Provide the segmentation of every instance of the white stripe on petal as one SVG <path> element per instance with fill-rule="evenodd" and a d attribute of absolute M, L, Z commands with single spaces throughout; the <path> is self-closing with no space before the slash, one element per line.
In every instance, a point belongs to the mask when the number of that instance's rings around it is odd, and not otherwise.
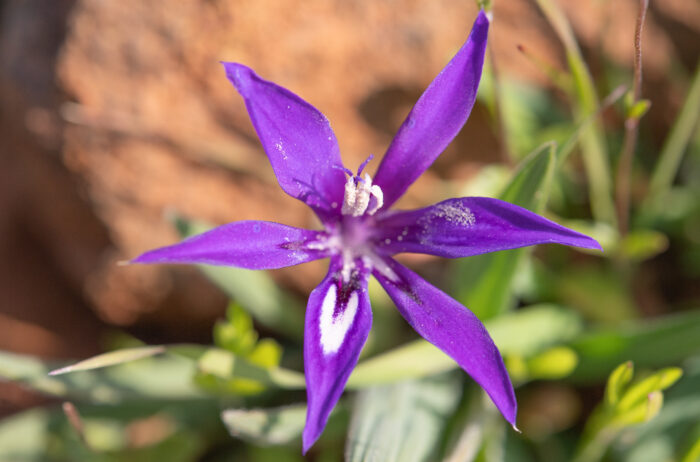
<path fill-rule="evenodd" d="M 337 287 L 332 283 L 322 303 L 319 326 L 320 328 L 320 340 L 324 355 L 333 354 L 337 352 L 342 344 L 346 335 L 352 324 L 357 312 L 359 300 L 357 292 L 352 292 L 348 300 L 344 310 L 335 315 L 337 300 Z"/>

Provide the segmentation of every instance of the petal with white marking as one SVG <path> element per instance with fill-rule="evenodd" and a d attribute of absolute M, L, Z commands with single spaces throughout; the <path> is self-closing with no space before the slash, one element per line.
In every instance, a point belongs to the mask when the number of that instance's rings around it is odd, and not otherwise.
<path fill-rule="evenodd" d="M 367 288 L 369 272 L 364 267 L 360 259 L 355 260 L 348 280 L 344 280 L 342 273 L 343 268 L 342 259 L 337 257 L 332 259 L 328 275 L 310 295 L 306 313 L 304 343 L 304 358 L 308 407 L 306 425 L 303 434 L 303 447 L 304 453 L 313 445 L 323 431 L 329 415 L 342 393 L 348 378 L 356 364 L 371 327 L 372 317 Z"/>

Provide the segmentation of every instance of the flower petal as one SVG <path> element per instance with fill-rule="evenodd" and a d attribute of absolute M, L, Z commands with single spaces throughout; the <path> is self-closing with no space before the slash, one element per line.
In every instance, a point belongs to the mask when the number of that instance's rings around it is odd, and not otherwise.
<path fill-rule="evenodd" d="M 489 25 L 489 21 L 482 10 L 476 19 L 468 40 L 430 85 L 419 99 L 403 123 L 379 166 L 373 182 L 380 186 L 384 195 L 384 208 L 391 206 L 420 175 L 432 164 L 457 134 L 468 118 L 475 101 L 483 65 Z"/>
<path fill-rule="evenodd" d="M 360 259 L 356 261 L 356 270 L 352 272 L 347 282 L 343 280 L 342 263 L 338 257 L 332 259 L 328 275 L 310 295 L 306 313 L 304 343 L 304 358 L 308 407 L 306 425 L 303 434 L 303 448 L 304 454 L 313 445 L 322 432 L 331 411 L 340 397 L 349 376 L 357 362 L 362 348 L 366 340 L 372 324 L 372 316 L 367 289 L 369 271 L 365 270 Z"/>
<path fill-rule="evenodd" d="M 377 235 L 377 246 L 380 252 L 387 255 L 405 252 L 422 253 L 454 258 L 545 243 L 554 243 L 585 248 L 602 249 L 594 239 L 559 225 L 524 208 L 497 199 L 481 197 L 466 197 L 446 200 L 435 205 L 418 210 L 389 213 L 380 218 L 376 229 L 381 230 L 381 234 Z"/>
<path fill-rule="evenodd" d="M 314 107 L 291 92 L 271 82 L 262 79 L 249 68 L 241 64 L 224 62 L 224 66 L 228 78 L 243 97 L 251 119 L 281 187 L 290 195 L 301 200 L 314 209 L 324 222 L 340 212 L 338 207 L 342 204 L 345 179 L 343 171 L 337 168 L 342 166 L 337 140 L 326 117 Z"/>
<path fill-rule="evenodd" d="M 499 352 L 485 328 L 478 318 L 466 308 L 407 268 L 392 259 L 385 260 L 394 273 L 390 275 L 377 271 L 373 273 L 388 293 L 407 322 L 425 339 L 439 348 L 457 362 L 488 394 L 503 416 L 511 425 L 515 426 L 517 406 L 513 388 Z"/>
<path fill-rule="evenodd" d="M 204 233 L 189 238 L 177 244 L 149 251 L 134 259 L 131 263 L 191 263 L 234 266 L 251 269 L 271 269 L 290 266 L 326 257 L 328 252 L 313 248 L 316 241 L 325 237 L 323 232 L 300 229 L 272 222 L 258 221 L 241 221 L 220 226 Z"/>

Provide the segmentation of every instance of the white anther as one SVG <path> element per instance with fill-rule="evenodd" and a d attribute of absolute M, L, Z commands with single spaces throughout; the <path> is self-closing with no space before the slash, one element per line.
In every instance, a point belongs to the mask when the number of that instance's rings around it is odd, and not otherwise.
<path fill-rule="evenodd" d="M 367 212 L 370 215 L 374 214 L 383 204 L 383 193 L 381 189 L 378 185 L 372 185 L 372 180 L 368 173 L 364 175 L 364 181 L 359 181 L 355 185 L 355 177 L 349 177 L 345 185 L 345 192 L 342 210 L 342 214 L 347 215 L 351 215 L 355 217 L 360 216 Z M 370 210 L 368 210 L 372 196 L 375 200 Z"/>
<path fill-rule="evenodd" d="M 345 215 L 353 214 L 356 198 L 356 187 L 353 177 L 349 177 L 346 182 L 345 187 L 344 199 L 341 212 L 344 216 Z"/>
<path fill-rule="evenodd" d="M 378 185 L 372 185 L 371 187 L 370 194 L 376 199 L 372 207 L 366 212 L 370 215 L 372 215 L 383 206 L 383 192 Z"/>

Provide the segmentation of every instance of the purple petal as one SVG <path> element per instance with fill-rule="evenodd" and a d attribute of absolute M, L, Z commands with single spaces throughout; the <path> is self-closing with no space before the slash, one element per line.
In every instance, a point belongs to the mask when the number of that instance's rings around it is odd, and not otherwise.
<path fill-rule="evenodd" d="M 342 279 L 342 263 L 339 258 L 333 258 L 327 276 L 309 297 L 305 321 L 304 356 L 308 406 L 306 424 L 303 434 L 303 448 L 304 454 L 313 445 L 322 432 L 331 411 L 340 397 L 349 376 L 357 362 L 362 348 L 366 340 L 372 324 L 372 315 L 367 290 L 369 272 L 363 268 L 359 258 L 355 264 L 357 269 L 350 273 L 347 282 Z"/>
<path fill-rule="evenodd" d="M 395 202 L 416 179 L 432 164 L 457 134 L 468 118 L 475 101 L 482 70 L 489 26 L 488 20 L 482 10 L 476 19 L 469 37 L 465 44 L 429 86 L 417 102 L 403 123 L 383 159 L 375 175 L 374 182 L 383 189 L 385 210 Z"/>
<path fill-rule="evenodd" d="M 322 113 L 293 93 L 271 82 L 262 79 L 249 68 L 238 63 L 223 63 L 227 76 L 244 99 L 251 119 L 280 185 L 286 193 L 301 200 L 314 209 L 324 222 L 339 214 L 339 207 L 342 203 L 345 180 L 343 171 L 333 167 L 342 167 L 338 144 L 328 121 Z"/>
<path fill-rule="evenodd" d="M 272 269 L 295 265 L 325 257 L 328 252 L 310 248 L 325 233 L 296 228 L 276 223 L 261 221 L 242 221 L 224 225 L 187 239 L 177 244 L 149 251 L 134 259 L 131 263 L 191 263 L 233 266 L 251 269 Z"/>
<path fill-rule="evenodd" d="M 443 292 L 428 283 L 419 276 L 392 259 L 385 259 L 392 272 L 377 271 L 373 273 L 388 293 L 407 322 L 425 339 L 439 348 L 453 359 L 485 390 L 504 417 L 511 425 L 515 426 L 517 406 L 513 388 L 499 352 L 483 325 L 473 313 Z"/>
<path fill-rule="evenodd" d="M 388 255 L 404 252 L 422 253 L 454 258 L 545 243 L 554 243 L 585 248 L 602 249 L 594 239 L 559 225 L 526 209 L 497 199 L 480 197 L 468 197 L 449 200 L 418 210 L 389 213 L 380 218 L 375 228 L 382 231 L 377 236 L 377 245 L 380 252 Z"/>

